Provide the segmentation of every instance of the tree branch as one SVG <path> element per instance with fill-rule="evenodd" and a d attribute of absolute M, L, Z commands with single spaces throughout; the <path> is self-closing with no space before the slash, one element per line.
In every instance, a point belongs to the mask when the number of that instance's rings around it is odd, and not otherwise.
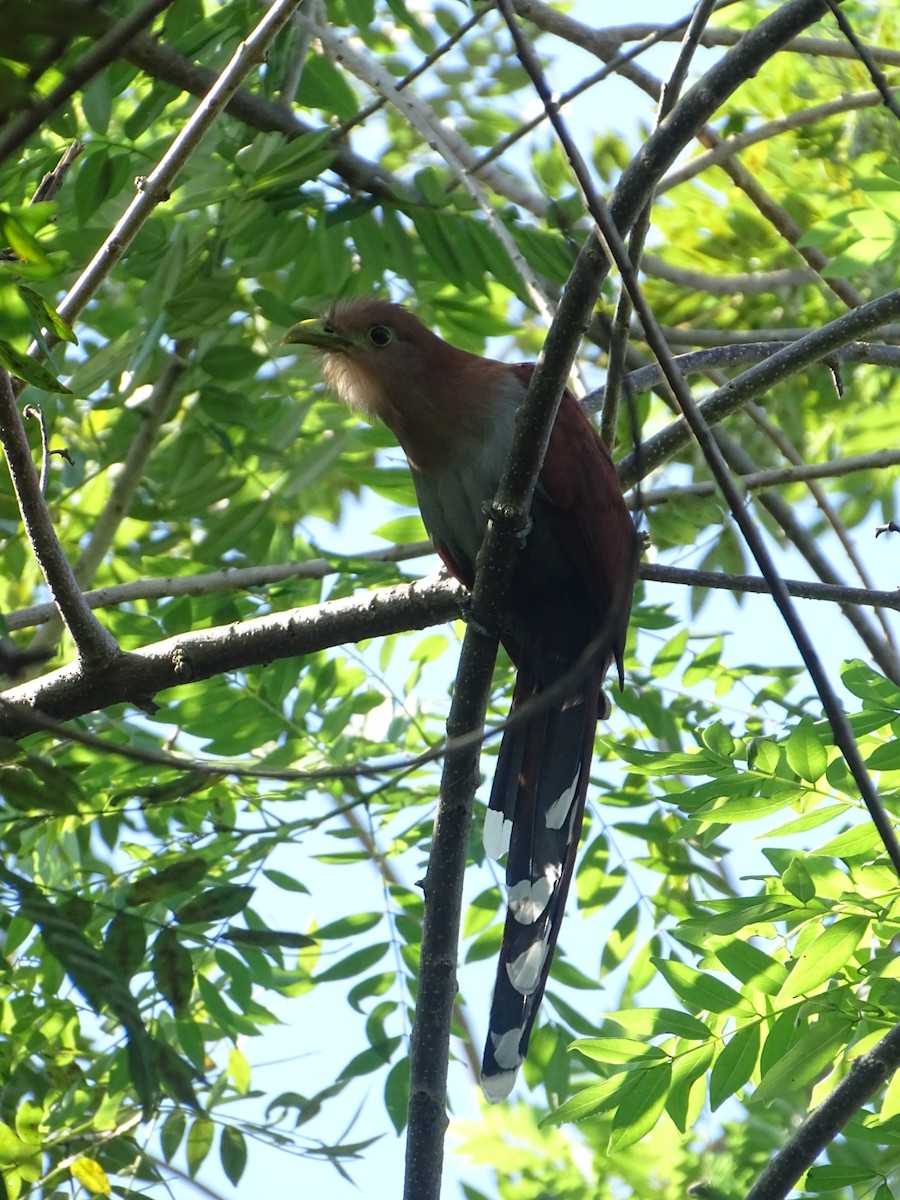
<path fill-rule="evenodd" d="M 667 173 L 660 182 L 658 192 L 663 193 L 721 163 L 753 145 L 769 140 L 783 133 L 800 129 L 824 120 L 831 116 L 876 106 L 882 102 L 883 97 L 879 91 L 869 91 L 840 98 L 793 112 L 784 117 L 772 120 L 756 127 L 721 139 L 715 148 L 705 151 L 681 166 Z M 900 91 L 900 87 L 891 88 L 892 94 Z"/>
<path fill-rule="evenodd" d="M 900 288 L 859 307 L 799 339 L 715 391 L 700 404 L 700 412 L 706 424 L 713 425 L 737 409 L 748 400 L 756 398 L 796 371 L 825 357 L 860 336 L 900 315 Z M 691 439 L 691 432 L 683 417 L 641 445 L 639 461 L 633 453 L 619 463 L 620 475 L 626 488 L 631 486 L 687 446 Z M 584 400 L 589 403 L 595 399 L 593 393 Z"/>
<path fill-rule="evenodd" d="M 34 100 L 26 111 L 10 126 L 0 134 L 0 163 L 18 151 L 46 120 L 61 108 L 73 95 L 123 52 L 129 41 L 171 4 L 172 0 L 146 0 L 142 6 L 122 21 L 114 24 L 69 68 L 61 82 L 48 94 Z"/>
<path fill-rule="evenodd" d="M 53 527 L 52 520 L 43 496 L 10 378 L 5 369 L 0 368 L 0 434 L 19 508 L 27 535 L 60 615 L 73 639 L 78 653 L 79 667 L 102 667 L 121 656 L 118 645 L 110 633 L 101 626 L 86 603 Z"/>
<path fill-rule="evenodd" d="M 614 260 L 644 330 L 645 336 L 666 377 L 666 382 L 724 495 L 732 515 L 763 574 L 772 587 L 773 598 L 793 638 L 821 700 L 836 744 L 840 749 L 895 870 L 900 874 L 900 845 L 892 823 L 871 780 L 848 718 L 779 574 L 764 539 L 746 509 L 740 489 L 729 470 L 721 449 L 673 362 L 671 354 L 640 287 L 620 233 L 607 206 L 602 202 L 558 112 L 549 116 L 566 153 L 609 257 Z M 543 99 L 549 94 L 538 59 L 523 38 L 517 44 L 518 53 Z"/>
<path fill-rule="evenodd" d="M 337 601 L 178 635 L 100 663 L 73 663 L 38 679 L 6 690 L 3 697 L 10 702 L 28 704 L 57 719 L 68 719 L 124 702 L 146 706 L 159 691 L 205 679 L 217 674 L 265 664 L 282 658 L 303 656 L 338 644 L 422 628 L 458 617 L 461 590 L 455 582 L 424 582 L 373 591 Z M 24 731 L 15 720 L 0 714 L 0 735 L 17 736 Z"/>
<path fill-rule="evenodd" d="M 244 41 L 240 43 L 230 62 L 214 81 L 199 106 L 177 135 L 157 165 L 141 184 L 138 193 L 58 307 L 59 315 L 70 324 L 77 318 L 157 206 L 167 198 L 179 173 L 199 145 L 204 134 L 218 117 L 238 89 L 240 83 L 253 67 L 264 60 L 267 48 L 302 0 L 276 0 Z"/>
<path fill-rule="evenodd" d="M 900 1024 L 893 1027 L 871 1050 L 853 1060 L 846 1076 L 820 1105 L 810 1113 L 768 1165 L 747 1193 L 746 1200 L 783 1200 L 803 1173 L 813 1165 L 818 1156 L 900 1066 Z"/>

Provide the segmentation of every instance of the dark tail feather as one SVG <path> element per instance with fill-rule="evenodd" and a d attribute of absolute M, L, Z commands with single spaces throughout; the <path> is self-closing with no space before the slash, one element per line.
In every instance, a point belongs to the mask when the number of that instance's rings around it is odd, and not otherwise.
<path fill-rule="evenodd" d="M 510 1093 L 524 1056 L 549 973 L 579 843 L 598 709 L 599 677 L 588 680 L 580 692 L 560 706 L 548 708 L 523 725 L 510 728 L 502 740 L 485 827 L 485 847 L 494 857 L 508 845 L 507 877 L 508 907 L 482 1068 L 482 1087 L 488 1100 L 497 1102 Z M 524 669 L 520 668 L 511 711 L 539 691 Z"/>

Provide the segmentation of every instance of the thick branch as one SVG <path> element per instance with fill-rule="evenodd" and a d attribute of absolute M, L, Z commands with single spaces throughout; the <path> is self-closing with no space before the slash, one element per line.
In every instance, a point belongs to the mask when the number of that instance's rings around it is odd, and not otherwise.
<path fill-rule="evenodd" d="M 6 690 L 4 699 L 33 706 L 58 719 L 68 719 L 124 702 L 147 706 L 154 695 L 167 688 L 181 686 L 226 672 L 317 652 L 339 644 L 421 628 L 458 617 L 460 589 L 456 583 L 424 583 L 381 590 L 334 602 L 174 636 L 88 669 L 76 662 L 31 682 Z M 0 735 L 16 736 L 26 731 L 8 714 L 0 716 Z"/>

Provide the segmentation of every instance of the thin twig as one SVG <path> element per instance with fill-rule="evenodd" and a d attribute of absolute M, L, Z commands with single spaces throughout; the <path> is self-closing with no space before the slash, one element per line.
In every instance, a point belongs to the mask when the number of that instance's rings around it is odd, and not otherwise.
<path fill-rule="evenodd" d="M 265 13 L 257 26 L 239 46 L 232 58 L 155 167 L 143 181 L 136 196 L 58 307 L 59 315 L 70 325 L 83 310 L 158 205 L 168 197 L 182 168 L 198 147 L 204 134 L 218 117 L 251 69 L 264 60 L 267 48 L 302 0 L 277 0 Z"/>
<path fill-rule="evenodd" d="M 884 76 L 877 63 L 874 52 L 858 38 L 849 19 L 833 0 L 825 0 L 839 28 L 866 68 L 886 107 L 895 117 L 900 118 L 900 109 Z"/>
<path fill-rule="evenodd" d="M 231 568 L 185 576 L 154 577 L 85 591 L 84 598 L 92 609 L 113 607 L 138 601 L 171 599 L 183 596 L 201 596 L 224 592 L 238 592 L 269 587 L 290 580 L 322 579 L 352 568 L 355 562 L 400 562 L 433 554 L 431 542 L 419 542 L 392 546 L 378 550 L 279 564 L 271 564 L 242 568 Z M 10 632 L 42 624 L 55 618 L 55 607 L 50 603 L 33 605 L 7 613 L 5 623 Z"/>
<path fill-rule="evenodd" d="M 657 33 L 666 41 L 676 40 L 678 32 L 657 24 L 647 23 L 598 28 L 578 22 L 556 8 L 537 0 L 516 0 L 516 8 L 520 16 L 532 22 L 541 29 L 554 34 L 602 58 L 617 50 L 623 42 L 642 39 Z M 798 36 L 778 44 L 778 50 L 816 57 L 851 59 L 858 57 L 853 48 L 833 39 Z M 736 46 L 746 34 L 742 29 L 719 26 L 707 26 L 701 39 L 703 47 Z M 887 66 L 900 66 L 900 51 L 889 47 L 872 47 L 871 52 L 876 61 Z"/>
<path fill-rule="evenodd" d="M 37 560 L 61 617 L 73 639 L 79 655 L 79 667 L 105 665 L 121 654 L 115 639 L 98 621 L 85 601 L 55 531 L 50 514 L 43 496 L 22 421 L 16 406 L 15 394 L 8 373 L 0 367 L 0 435 L 23 523 Z"/>
<path fill-rule="evenodd" d="M 705 374 L 714 369 L 763 362 L 794 344 L 798 339 L 781 341 L 739 342 L 709 349 L 700 350 L 676 356 L 674 360 L 683 375 Z M 864 364 L 900 368 L 900 347 L 859 341 L 850 342 L 827 353 L 827 358 L 839 363 Z M 632 370 L 625 378 L 625 385 L 632 394 L 637 395 L 661 385 L 663 376 L 657 363 Z M 589 392 L 582 401 L 588 411 L 598 411 L 603 405 L 606 389 L 602 386 Z M 806 337 L 810 330 L 797 331 Z M 671 340 L 664 329 L 667 341 Z"/>
<path fill-rule="evenodd" d="M 83 142 L 76 140 L 70 144 L 55 167 L 44 175 L 31 200 L 31 205 L 53 199 L 59 192 L 72 165 L 84 150 L 85 146 Z"/>
<path fill-rule="evenodd" d="M 699 406 L 705 423 L 712 425 L 804 367 L 818 361 L 870 331 L 900 316 L 900 289 L 896 289 L 851 311 L 811 332 L 752 367 L 711 394 Z M 685 448 L 691 441 L 690 429 L 683 416 L 642 444 L 639 467 L 633 453 L 618 463 L 622 483 L 627 487 L 637 482 L 638 468 L 642 477 Z"/>
<path fill-rule="evenodd" d="M 40 495 L 45 496 L 49 473 L 50 459 L 50 453 L 46 419 L 42 409 L 38 405 L 27 404 L 23 411 L 23 418 L 28 419 L 33 419 L 38 422 L 40 431 L 42 451 L 39 485 Z"/>
<path fill-rule="evenodd" d="M 146 0 L 141 7 L 113 27 L 93 44 L 66 72 L 64 78 L 48 95 L 35 99 L 28 108 L 12 125 L 0 134 L 0 163 L 16 153 L 53 113 L 57 112 L 73 95 L 119 55 L 127 44 L 168 6 L 173 0 Z"/>
<path fill-rule="evenodd" d="M 640 567 L 640 578 L 645 581 L 730 591 L 736 593 L 772 595 L 772 585 L 761 576 L 739 575 L 700 570 L 691 570 L 656 564 L 645 564 Z M 783 583 L 791 596 L 800 599 L 869 607 L 884 607 L 900 612 L 900 591 L 883 591 L 852 587 L 841 584 L 818 583 L 811 581 L 784 579 Z"/>
<path fill-rule="evenodd" d="M 470 30 L 480 23 L 484 16 L 495 8 L 493 0 L 488 1 L 475 9 L 470 17 L 459 25 L 457 29 L 430 53 L 421 60 L 417 66 L 400 79 L 395 81 L 393 85 L 397 92 L 402 91 L 444 57 Z M 381 95 L 377 100 L 362 108 L 351 118 L 339 125 L 335 131 L 335 137 L 343 137 L 354 128 L 360 126 L 371 116 L 382 109 L 388 102 L 388 96 Z M 315 18 L 317 23 L 321 23 L 318 13 Z"/>
<path fill-rule="evenodd" d="M 628 334 L 632 309 L 627 289 L 621 288 L 617 301 L 609 347 L 606 391 L 601 419 L 601 435 L 611 451 L 615 447 L 622 382 L 625 369 Z M 662 86 L 655 124 L 656 129 L 674 106 L 685 80 L 701 34 L 715 7 L 715 0 L 699 0 L 686 29 L 683 41 L 669 76 Z M 652 193 L 648 198 L 631 231 L 628 246 L 630 261 L 635 271 L 640 269 L 646 237 L 649 231 L 653 199 Z"/>

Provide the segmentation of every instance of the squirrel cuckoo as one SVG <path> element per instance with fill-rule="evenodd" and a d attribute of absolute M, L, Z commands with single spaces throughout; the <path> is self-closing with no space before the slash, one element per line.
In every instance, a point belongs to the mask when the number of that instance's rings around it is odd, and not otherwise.
<path fill-rule="evenodd" d="M 518 670 L 511 713 L 578 666 L 569 689 L 506 730 L 500 746 L 484 832 L 485 850 L 496 859 L 507 853 L 508 908 L 482 1069 L 485 1097 L 496 1102 L 510 1093 L 524 1056 L 551 964 L 579 842 L 597 718 L 609 714 L 601 683 L 613 658 L 622 683 L 622 657 L 638 555 L 638 541 L 609 452 L 571 393 L 563 396 L 534 495 L 531 529 L 516 562 L 500 638 Z M 396 436 L 409 462 L 424 523 L 447 570 L 471 588 L 488 515 L 511 445 L 516 412 L 525 395 L 533 364 L 508 365 L 460 350 L 439 338 L 403 307 L 375 298 L 337 303 L 325 320 L 305 320 L 288 331 L 285 342 L 311 345 L 324 353 L 324 378 L 346 404 L 383 421 Z"/>

